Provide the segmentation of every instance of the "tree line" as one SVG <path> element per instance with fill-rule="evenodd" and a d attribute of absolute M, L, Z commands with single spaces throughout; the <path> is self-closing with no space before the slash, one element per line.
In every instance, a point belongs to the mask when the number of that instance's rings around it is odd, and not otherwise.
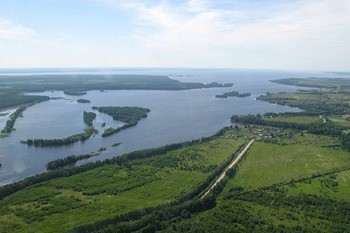
<path fill-rule="evenodd" d="M 84 129 L 84 132 L 70 136 L 65 138 L 57 139 L 28 139 L 20 142 L 29 146 L 40 147 L 46 147 L 59 146 L 72 144 L 79 141 L 85 141 L 91 137 L 93 135 L 99 133 L 96 129 L 92 127 L 87 127 L 89 128 Z"/>
<path fill-rule="evenodd" d="M 97 156 L 101 153 L 88 153 L 90 154 L 77 155 L 73 155 L 66 157 L 62 159 L 58 159 L 51 161 L 46 164 L 46 169 L 49 170 L 56 170 L 56 169 L 65 167 L 69 165 L 74 165 L 77 161 L 87 159 L 96 156 Z"/>
<path fill-rule="evenodd" d="M 3 134 L 7 134 L 13 131 L 14 129 L 14 125 L 18 117 L 20 117 L 25 110 L 27 109 L 27 106 L 20 106 L 15 112 L 10 115 L 9 119 L 8 119 L 4 128 L 1 132 Z"/>

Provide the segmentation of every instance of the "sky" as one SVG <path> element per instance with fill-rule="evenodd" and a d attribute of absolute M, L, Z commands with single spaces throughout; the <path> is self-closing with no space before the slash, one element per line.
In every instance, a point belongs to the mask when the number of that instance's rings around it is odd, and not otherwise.
<path fill-rule="evenodd" d="M 0 0 L 0 68 L 40 68 L 71 67 L 176 67 L 261 69 L 343 71 L 350 71 L 350 0 L 138 0 Z"/>

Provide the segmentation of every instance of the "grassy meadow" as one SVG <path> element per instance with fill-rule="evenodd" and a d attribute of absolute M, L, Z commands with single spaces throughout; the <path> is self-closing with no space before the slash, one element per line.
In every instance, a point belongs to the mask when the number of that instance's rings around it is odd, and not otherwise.
<path fill-rule="evenodd" d="M 227 184 L 217 198 L 217 203 L 214 208 L 173 224 L 161 232 L 347 232 L 350 223 L 348 218 L 350 205 L 349 201 L 350 181 L 350 169 L 328 175 L 312 178 L 312 174 L 320 174 L 342 168 L 350 167 L 350 153 L 327 146 L 335 144 L 337 139 L 325 136 L 306 134 L 302 136 L 295 134 L 293 138 L 282 138 L 283 145 L 260 142 L 256 142 L 249 151 L 244 161 L 241 162 L 234 177 L 227 180 Z M 302 181 L 296 181 L 302 177 L 308 177 Z"/>

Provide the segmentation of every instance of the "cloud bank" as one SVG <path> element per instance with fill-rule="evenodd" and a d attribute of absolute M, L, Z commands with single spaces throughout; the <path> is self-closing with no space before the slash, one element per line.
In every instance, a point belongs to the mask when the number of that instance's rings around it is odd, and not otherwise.
<path fill-rule="evenodd" d="M 258 1 L 199 0 L 177 1 L 164 0 L 160 1 L 140 0 L 123 1 L 119 0 L 97 0 L 93 2 L 96 6 L 115 9 L 116 14 L 121 11 L 129 16 L 130 26 L 127 31 L 121 31 L 117 28 L 99 25 L 107 31 L 115 31 L 116 37 L 111 37 L 108 41 L 101 35 L 93 38 L 81 39 L 84 35 L 78 39 L 66 34 L 63 40 L 47 36 L 47 32 L 42 32 L 13 22 L 0 17 L 0 40 L 27 40 L 44 46 L 38 54 L 39 58 L 29 64 L 39 66 L 44 59 L 43 66 L 125 66 L 178 67 L 212 67 L 235 68 L 259 68 L 313 70 L 349 70 L 350 38 L 350 0 L 294 0 L 278 1 L 274 0 Z M 56 56 L 50 63 L 44 58 L 50 53 Z M 105 25 L 113 25 L 112 21 Z M 71 59 L 66 60 L 69 54 Z M 15 62 L 8 64 L 14 66 Z M 2 58 L 0 53 L 0 62 Z"/>

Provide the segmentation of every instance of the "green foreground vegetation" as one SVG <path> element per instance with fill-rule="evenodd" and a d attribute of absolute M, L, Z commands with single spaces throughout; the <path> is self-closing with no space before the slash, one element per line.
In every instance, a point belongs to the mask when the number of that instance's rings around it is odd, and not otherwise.
<path fill-rule="evenodd" d="M 0 214 L 1 232 L 66 232 L 74 227 L 84 224 L 90 224 L 108 218 L 112 218 L 132 211 L 160 205 L 173 202 L 190 194 L 195 191 L 212 175 L 219 171 L 222 166 L 232 159 L 232 154 L 245 142 L 244 138 L 238 136 L 233 138 L 216 138 L 207 142 L 197 142 L 190 146 L 166 152 L 146 158 L 137 158 L 114 164 L 107 164 L 98 168 L 64 178 L 60 178 L 30 186 L 7 197 L 0 201 Z"/>
<path fill-rule="evenodd" d="M 0 188 L 0 232 L 149 232 L 350 232 L 350 141 L 348 119 L 349 110 L 347 89 L 343 86 L 341 91 L 334 89 L 335 83 L 328 84 L 321 89 L 301 91 L 294 93 L 280 93 L 261 96 L 261 100 L 303 108 L 304 112 L 239 116 L 232 116 L 231 121 L 245 124 L 241 126 L 222 130 L 212 137 L 128 154 L 103 161 L 47 172 L 4 187 Z M 247 142 L 255 137 L 255 142 L 243 158 L 205 198 L 199 198 Z"/>
<path fill-rule="evenodd" d="M 233 178 L 229 179 L 223 191 L 218 195 L 216 207 L 209 210 L 174 223 L 164 229 L 163 232 L 347 232 L 350 226 L 349 215 L 350 205 L 348 192 L 350 187 L 349 177 L 350 165 L 350 153 L 336 149 L 330 149 L 330 145 L 337 143 L 336 139 L 330 137 L 308 134 L 302 135 L 295 131 L 287 131 L 279 135 L 280 145 L 263 142 L 255 143 L 245 159 L 237 169 L 236 174 Z M 258 131 L 266 133 L 266 128 L 250 128 L 250 132 Z"/>

